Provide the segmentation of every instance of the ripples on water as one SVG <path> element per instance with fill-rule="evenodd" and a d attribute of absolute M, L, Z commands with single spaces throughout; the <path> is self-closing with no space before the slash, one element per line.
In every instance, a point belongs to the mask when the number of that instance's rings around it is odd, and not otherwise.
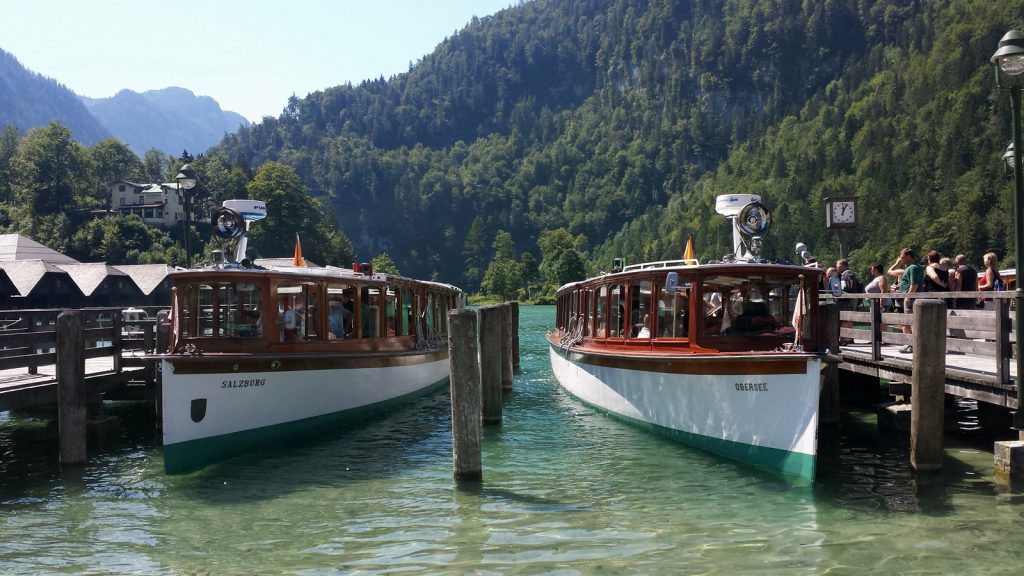
<path fill-rule="evenodd" d="M 288 448 L 276 448 L 180 476 L 164 476 L 159 446 L 144 406 L 121 404 L 108 407 L 121 417 L 123 434 L 92 453 L 86 467 L 61 471 L 44 416 L 0 414 L 0 573 L 267 574 L 333 575 L 338 574 L 895 574 L 1019 574 L 1024 562 L 1019 543 L 1024 539 L 1023 496 L 993 482 L 991 444 L 947 438 L 945 468 L 940 474 L 917 476 L 907 466 L 907 440 L 878 433 L 872 413 L 845 413 L 841 427 L 821 432 L 818 483 L 802 485 L 667 441 L 594 412 L 561 393 L 551 378 L 543 335 L 553 316 L 552 308 L 523 308 L 522 313 L 522 371 L 505 405 L 502 426 L 485 428 L 483 484 L 460 486 L 452 481 L 450 415 L 447 394 L 425 399 L 381 421 Z"/>

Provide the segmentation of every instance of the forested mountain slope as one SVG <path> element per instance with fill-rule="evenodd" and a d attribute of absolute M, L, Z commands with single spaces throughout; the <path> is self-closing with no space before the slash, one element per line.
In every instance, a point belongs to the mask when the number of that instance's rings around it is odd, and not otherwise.
<path fill-rule="evenodd" d="M 54 80 L 28 70 L 12 55 L 0 49 L 0 128 L 8 124 L 13 125 L 23 132 L 30 128 L 47 125 L 54 121 L 59 121 L 71 128 L 78 140 L 87 145 L 93 145 L 111 135 L 90 113 L 74 93 Z"/>
<path fill-rule="evenodd" d="M 208 96 L 198 96 L 186 88 L 169 87 L 159 90 L 150 90 L 139 93 L 129 90 L 122 90 L 110 98 L 81 98 L 87 107 L 111 132 L 115 134 L 139 156 L 154 148 L 170 153 L 179 154 L 183 149 L 196 153 L 201 153 L 221 140 L 225 134 L 234 132 L 241 126 L 249 126 L 248 120 L 234 112 L 222 110 L 217 101 Z"/>
<path fill-rule="evenodd" d="M 1011 246 L 1009 188 L 998 162 L 1009 136 L 1008 99 L 995 89 L 988 59 L 1005 30 L 1024 27 L 1024 5 L 1014 0 L 821 0 L 534 0 L 473 22 L 399 76 L 332 88 L 289 102 L 284 114 L 233 134 L 210 153 L 225 153 L 233 164 L 251 167 L 272 159 L 291 165 L 312 193 L 325 198 L 362 259 L 386 250 L 404 274 L 434 276 L 475 289 L 500 230 L 510 233 L 517 250 L 537 252 L 537 240 L 544 231 L 565 228 L 589 254 L 591 268 L 607 267 L 613 255 L 639 259 L 679 257 L 687 235 L 693 235 L 701 259 L 727 253 L 729 232 L 713 208 L 716 193 L 757 192 L 776 210 L 775 227 L 766 242 L 768 249 L 787 257 L 795 241 L 805 241 L 825 258 L 836 255 L 835 239 L 824 229 L 823 197 L 844 194 L 860 196 L 863 222 L 853 243 L 854 267 L 864 269 L 874 259 L 888 260 L 900 245 L 969 253 L 977 260 L 986 248 Z"/>

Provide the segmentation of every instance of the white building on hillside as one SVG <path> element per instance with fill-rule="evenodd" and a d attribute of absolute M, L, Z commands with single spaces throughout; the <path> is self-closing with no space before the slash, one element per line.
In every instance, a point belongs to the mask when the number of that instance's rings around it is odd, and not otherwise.
<path fill-rule="evenodd" d="M 177 183 L 164 183 L 142 184 L 125 181 L 120 181 L 110 185 L 111 210 L 121 214 L 134 214 L 140 217 L 147 225 L 158 226 L 169 229 L 181 226 L 184 219 L 184 198 L 179 192 Z"/>

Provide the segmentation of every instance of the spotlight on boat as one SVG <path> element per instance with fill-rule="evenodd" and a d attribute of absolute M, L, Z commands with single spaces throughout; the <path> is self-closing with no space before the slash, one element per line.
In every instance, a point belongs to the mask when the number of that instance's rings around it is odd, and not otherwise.
<path fill-rule="evenodd" d="M 748 260 L 758 260 L 764 235 L 770 227 L 771 221 L 771 214 L 767 207 L 761 203 L 761 197 L 754 194 L 719 195 L 716 199 L 716 212 L 729 218 L 733 224 L 733 253 L 725 259 Z"/>
<path fill-rule="evenodd" d="M 222 203 L 222 207 L 216 210 L 213 216 L 211 224 L 216 234 L 223 239 L 239 238 L 235 253 L 234 262 L 240 262 L 247 258 L 247 250 L 248 232 L 252 222 L 264 219 L 267 214 L 265 202 L 253 200 L 236 200 L 226 200 Z"/>

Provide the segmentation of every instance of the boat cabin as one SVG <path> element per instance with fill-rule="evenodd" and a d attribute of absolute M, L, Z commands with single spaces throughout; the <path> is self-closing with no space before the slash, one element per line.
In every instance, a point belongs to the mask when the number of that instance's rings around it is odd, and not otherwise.
<path fill-rule="evenodd" d="M 461 292 L 452 286 L 381 274 L 364 274 L 331 267 L 319 269 L 297 267 L 293 270 L 215 269 L 192 270 L 173 273 L 170 352 L 219 353 L 313 352 L 344 351 L 391 351 L 412 350 L 426 341 L 446 338 L 448 311 L 462 305 Z"/>
<path fill-rule="evenodd" d="M 734 352 L 800 349 L 807 351 L 818 351 L 817 290 L 821 270 L 799 266 L 747 262 L 690 266 L 680 260 L 627 266 L 618 272 L 563 286 L 557 294 L 556 325 L 564 340 L 587 347 L 705 352 Z"/>

